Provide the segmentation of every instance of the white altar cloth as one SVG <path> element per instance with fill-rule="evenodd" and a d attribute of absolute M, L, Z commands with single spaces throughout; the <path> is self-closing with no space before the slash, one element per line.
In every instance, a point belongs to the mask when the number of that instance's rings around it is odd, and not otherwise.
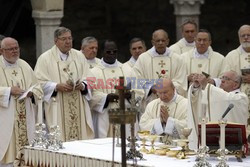
<path fill-rule="evenodd" d="M 24 158 L 26 166 L 37 166 L 39 164 L 45 167 L 47 166 L 54 167 L 110 167 L 112 163 L 112 138 L 106 138 L 104 139 L 85 140 L 68 142 L 62 143 L 65 148 L 57 151 L 52 151 L 43 149 L 35 148 L 27 146 L 24 150 Z M 163 156 L 148 154 L 143 154 L 144 160 L 138 160 L 137 163 L 138 166 L 163 167 L 167 166 L 174 167 L 192 167 L 195 163 L 195 157 L 191 156 L 187 159 L 182 160 L 171 157 Z M 250 157 L 244 158 L 242 162 L 238 162 L 234 156 L 228 156 L 229 158 L 227 162 L 230 167 L 250 167 Z M 121 166 L 121 147 L 115 147 L 115 166 Z M 213 167 L 219 163 L 216 157 L 210 157 L 208 160 Z M 132 166 L 132 161 L 127 161 L 128 166 Z"/>

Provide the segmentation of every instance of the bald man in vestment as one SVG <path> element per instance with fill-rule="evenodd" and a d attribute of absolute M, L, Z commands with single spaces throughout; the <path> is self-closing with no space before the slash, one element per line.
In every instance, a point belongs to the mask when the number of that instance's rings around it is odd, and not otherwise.
<path fill-rule="evenodd" d="M 172 143 L 172 139 L 177 139 L 181 137 L 181 130 L 187 126 L 186 118 L 187 114 L 187 99 L 179 95 L 178 95 L 172 82 L 170 79 L 163 78 L 161 80 L 159 88 L 156 89 L 159 98 L 152 101 L 148 104 L 144 113 L 141 118 L 140 123 L 140 128 L 143 132 L 144 130 L 151 131 L 151 133 L 159 135 L 164 135 L 165 140 L 168 144 Z"/>
<path fill-rule="evenodd" d="M 136 77 L 136 82 L 134 88 L 137 94 L 135 94 L 143 99 L 142 106 L 146 107 L 149 102 L 157 98 L 156 92 L 154 88 L 160 78 L 170 78 L 175 86 L 176 90 L 180 95 L 184 94 L 187 89 L 186 71 L 185 64 L 179 55 L 170 50 L 167 46 L 169 42 L 168 33 L 162 29 L 160 29 L 153 32 L 152 37 L 152 43 L 153 47 L 147 51 L 140 55 L 133 68 L 132 73 L 132 77 Z"/>
<path fill-rule="evenodd" d="M 8 166 L 12 166 L 16 158 L 19 159 L 19 156 L 23 147 L 29 145 L 32 141 L 34 136 L 35 128 L 35 122 L 37 111 L 35 105 L 38 97 L 43 97 L 43 93 L 41 88 L 39 84 L 31 67 L 24 60 L 20 59 L 20 48 L 18 42 L 14 39 L 9 37 L 5 37 L 1 42 L 1 46 L 2 56 L 0 56 L 0 79 L 1 77 L 0 84 L 0 135 L 1 136 L 0 143 L 0 166 L 3 167 Z M 23 166 L 18 161 L 13 165 L 17 166 L 18 165 Z M 19 99 L 22 94 L 23 98 Z M 24 94 L 25 91 L 29 94 Z"/>

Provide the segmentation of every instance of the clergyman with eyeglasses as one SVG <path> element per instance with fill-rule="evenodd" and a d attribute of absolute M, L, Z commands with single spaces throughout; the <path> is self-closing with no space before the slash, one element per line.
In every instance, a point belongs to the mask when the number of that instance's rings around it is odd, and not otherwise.
<path fill-rule="evenodd" d="M 72 42 L 73 38 L 70 29 L 63 27 L 58 27 L 54 33 L 54 46 L 39 57 L 35 68 L 35 72 L 38 79 L 42 86 L 45 93 L 44 101 L 45 107 L 45 117 L 47 125 L 49 126 L 53 125 L 53 116 L 52 103 L 52 97 L 56 98 L 57 105 L 56 118 L 57 122 L 56 123 L 61 128 L 61 137 L 62 141 L 68 141 L 85 139 L 89 139 L 94 137 L 92 118 L 87 100 L 91 98 L 90 92 L 87 88 L 86 78 L 90 73 L 86 59 L 80 51 L 72 48 Z"/>
<path fill-rule="evenodd" d="M 39 84 L 31 67 L 24 60 L 20 59 L 20 50 L 19 46 L 18 41 L 13 38 L 6 37 L 1 41 L 1 46 L 2 56 L 0 56 L 0 79 L 0 123 L 0 167 L 13 166 L 13 162 L 14 162 L 24 146 L 29 145 L 33 139 L 35 130 L 35 121 L 36 109 L 35 104 L 38 97 L 43 96 L 42 90 Z M 24 92 L 30 89 L 25 96 Z M 20 166 L 24 165 L 19 163 L 17 162 Z M 22 95 L 23 98 L 18 98 Z"/>
<path fill-rule="evenodd" d="M 197 149 L 198 143 L 198 131 L 197 126 L 199 122 L 199 119 L 205 116 L 208 118 L 208 122 L 214 122 L 218 123 L 222 116 L 230 104 L 233 104 L 234 106 L 230 112 L 224 118 L 229 122 L 238 123 L 247 126 L 248 112 L 248 98 L 246 94 L 240 91 L 240 88 L 242 80 L 241 76 L 234 71 L 228 71 L 222 74 L 220 87 L 217 87 L 212 84 L 208 83 L 209 79 L 202 74 L 196 75 L 193 83 L 190 87 L 188 93 L 189 106 L 188 107 L 188 127 L 193 129 L 189 138 L 190 143 L 189 146 L 190 149 Z"/>

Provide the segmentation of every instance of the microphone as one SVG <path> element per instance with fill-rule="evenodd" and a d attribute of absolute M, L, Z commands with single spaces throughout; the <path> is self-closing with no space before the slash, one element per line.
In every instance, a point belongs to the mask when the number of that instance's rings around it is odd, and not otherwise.
<path fill-rule="evenodd" d="M 231 103 L 223 114 L 222 116 L 222 120 L 234 106 L 232 103 Z"/>

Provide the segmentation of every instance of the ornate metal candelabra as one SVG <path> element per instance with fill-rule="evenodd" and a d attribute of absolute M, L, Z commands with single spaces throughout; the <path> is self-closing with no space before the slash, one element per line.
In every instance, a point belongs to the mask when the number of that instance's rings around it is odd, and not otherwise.
<path fill-rule="evenodd" d="M 53 150 L 55 151 L 63 148 L 62 141 L 60 139 L 60 129 L 58 125 L 52 125 L 50 128 L 50 133 L 48 135 L 48 149 Z"/>
<path fill-rule="evenodd" d="M 46 136 L 46 125 L 43 123 L 37 123 L 35 126 L 35 137 L 32 142 L 31 146 L 34 147 L 41 148 L 45 149 L 48 148 L 48 142 Z"/>
<path fill-rule="evenodd" d="M 125 110 L 125 99 L 124 94 L 126 87 L 125 89 L 124 82 L 124 77 L 120 77 L 120 85 L 115 87 L 118 91 L 119 97 L 119 104 L 120 108 L 116 109 L 113 109 L 109 110 L 109 119 L 110 123 L 115 124 L 120 124 L 121 138 L 122 157 L 122 167 L 126 167 L 126 158 L 132 156 L 127 156 L 126 153 L 126 139 L 125 128 L 125 124 L 130 124 L 132 125 L 131 132 L 131 147 L 133 147 L 133 149 L 131 149 L 129 154 L 134 156 L 136 155 L 135 150 L 135 146 L 134 129 L 133 125 L 136 121 L 136 112 L 133 110 Z"/>

